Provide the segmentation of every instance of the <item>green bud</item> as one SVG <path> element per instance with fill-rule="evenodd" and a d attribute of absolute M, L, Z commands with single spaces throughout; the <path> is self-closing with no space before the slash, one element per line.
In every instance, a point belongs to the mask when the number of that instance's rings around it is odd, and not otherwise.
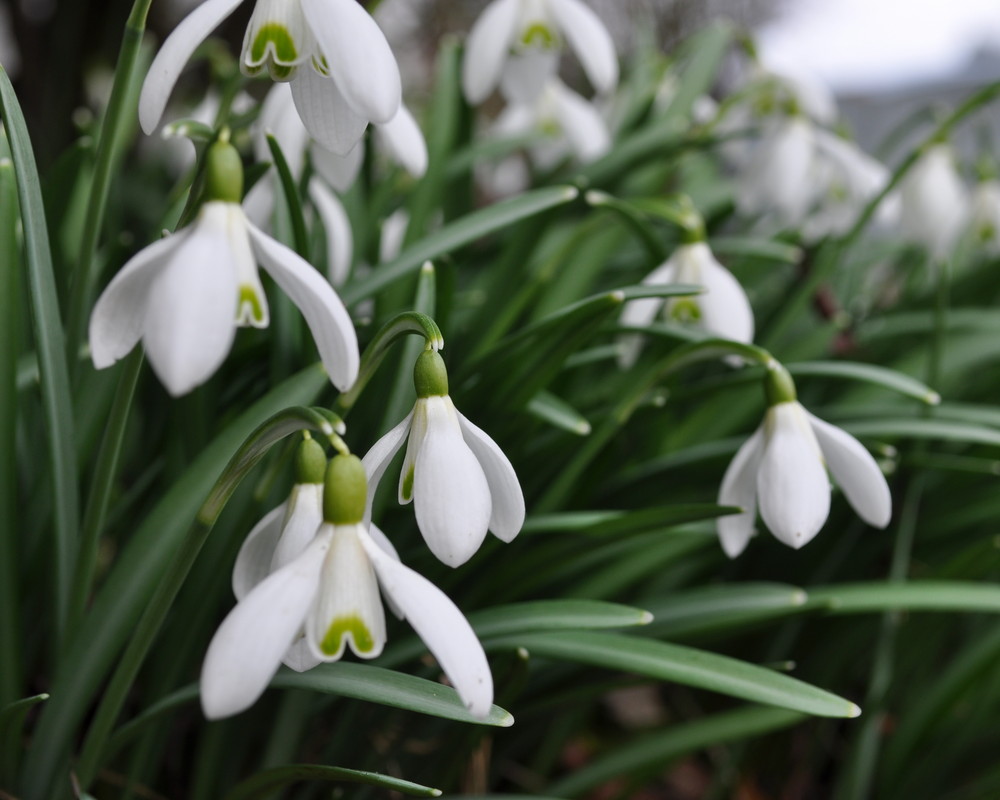
<path fill-rule="evenodd" d="M 787 402 L 794 402 L 797 398 L 795 384 L 787 369 L 777 361 L 772 359 L 766 366 L 766 370 L 764 378 L 764 387 L 768 405 L 772 406 Z"/>
<path fill-rule="evenodd" d="M 324 449 L 319 443 L 306 433 L 305 437 L 299 446 L 296 453 L 296 484 L 323 484 L 327 465 L 327 459 Z"/>
<path fill-rule="evenodd" d="M 206 171 L 205 196 L 207 201 L 219 201 L 238 204 L 242 201 L 243 185 L 243 166 L 239 153 L 229 141 L 228 135 L 223 135 L 209 147 L 206 157 Z"/>
<path fill-rule="evenodd" d="M 417 359 L 414 368 L 414 384 L 418 398 L 424 398 L 434 396 L 447 396 L 449 391 L 447 370 L 443 359 L 438 352 L 431 350 L 424 350 Z"/>
<path fill-rule="evenodd" d="M 332 524 L 347 525 L 360 523 L 364 516 L 367 497 L 367 479 L 365 470 L 360 460 L 355 455 L 335 455 L 329 462 L 326 471 L 323 503 L 324 507 L 324 521 Z"/>

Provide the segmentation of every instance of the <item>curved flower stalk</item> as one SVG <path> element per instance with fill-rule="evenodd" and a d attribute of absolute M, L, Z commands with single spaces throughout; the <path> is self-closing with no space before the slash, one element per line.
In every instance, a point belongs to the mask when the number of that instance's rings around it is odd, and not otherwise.
<path fill-rule="evenodd" d="M 987 252 L 993 255 L 1000 254 L 1000 182 L 995 178 L 990 178 L 980 182 L 973 193 L 972 204 L 972 224 L 974 237 L 984 248 Z"/>
<path fill-rule="evenodd" d="M 365 660 L 379 656 L 386 642 L 385 616 L 379 590 L 402 617 L 408 620 L 434 655 L 472 714 L 482 718 L 490 712 L 493 694 L 492 677 L 483 649 L 467 620 L 445 593 L 400 562 L 382 535 L 376 542 L 374 528 L 363 522 L 367 490 L 364 467 L 355 456 L 336 455 L 326 469 L 322 521 L 310 532 L 303 523 L 293 531 L 287 523 L 272 550 L 267 574 L 261 569 L 274 540 L 272 523 L 263 534 L 260 529 L 280 508 L 267 515 L 243 548 L 255 552 L 253 558 L 241 552 L 233 579 L 247 590 L 217 630 L 208 649 L 201 673 L 201 700 L 205 715 L 213 720 L 244 711 L 258 699 L 283 661 L 299 671 L 340 659 L 347 648 Z"/>
<path fill-rule="evenodd" d="M 242 187 L 242 168 L 237 152 L 227 141 L 214 143 L 208 155 L 207 199 L 193 224 L 144 248 L 123 267 L 98 299 L 90 319 L 89 338 L 93 362 L 98 370 L 114 364 L 142 340 L 154 371 L 171 394 L 181 396 L 207 380 L 223 362 L 231 347 L 237 326 L 267 327 L 269 320 L 268 304 L 258 273 L 258 261 L 303 313 L 332 382 L 342 391 L 350 387 L 358 373 L 360 359 L 355 331 L 347 310 L 329 283 L 309 263 L 250 223 L 239 203 Z"/>
<path fill-rule="evenodd" d="M 401 86 L 398 66 L 386 40 L 373 18 L 354 0 L 257 0 L 246 34 L 240 61 L 243 72 L 254 76 L 266 70 L 275 81 L 290 81 L 295 107 L 310 135 L 327 149 L 340 154 L 348 153 L 361 137 L 369 122 L 388 123 L 397 113 L 401 100 Z M 164 43 L 153 62 L 143 84 L 139 106 L 140 123 L 147 135 L 157 127 L 169 96 L 183 68 L 199 44 L 241 4 L 244 0 L 207 0 L 182 21 Z"/>
<path fill-rule="evenodd" d="M 927 148 L 900 184 L 901 201 L 900 222 L 904 237 L 925 247 L 934 258 L 940 259 L 948 257 L 962 232 L 967 229 L 969 222 L 969 201 L 966 188 L 955 167 L 951 150 L 946 144 L 940 143 Z"/>
<path fill-rule="evenodd" d="M 642 281 L 642 285 L 653 286 L 680 283 L 704 286 L 705 294 L 682 298 L 645 298 L 631 301 L 625 305 L 620 320 L 622 326 L 637 327 L 649 326 L 661 312 L 673 320 L 692 324 L 710 333 L 738 342 L 751 343 L 754 335 L 754 321 L 753 312 L 745 291 L 733 275 L 716 260 L 706 242 L 698 241 L 680 245 L 667 261 L 658 267 Z M 619 364 L 627 369 L 637 360 L 642 344 L 642 334 L 630 334 L 622 338 L 619 353 Z"/>
<path fill-rule="evenodd" d="M 743 507 L 744 513 L 718 518 L 717 529 L 723 549 L 730 558 L 736 558 L 744 549 L 751 538 L 758 505 L 763 522 L 780 542 L 797 549 L 809 542 L 823 526 L 829 513 L 830 493 L 828 470 L 853 508 L 866 523 L 878 528 L 886 528 L 891 518 L 891 493 L 884 477 L 873 457 L 856 439 L 844 431 L 813 416 L 797 402 L 793 383 L 784 368 L 775 363 L 770 366 L 765 380 L 770 405 L 759 428 L 739 449 L 726 471 L 718 496 L 718 504 Z"/>
<path fill-rule="evenodd" d="M 511 542 L 520 531 L 525 515 L 524 499 L 517 477 L 508 459 L 489 436 L 458 412 L 448 394 L 447 372 L 439 353 L 427 349 L 418 358 L 414 371 L 417 400 L 411 413 L 372 447 L 363 459 L 369 483 L 366 519 L 370 512 L 377 486 L 393 457 L 406 440 L 407 446 L 398 488 L 398 499 L 401 504 L 414 503 L 417 524 L 428 546 L 437 558 L 449 566 L 456 567 L 466 562 L 480 547 L 488 530 L 504 542 Z"/>
<path fill-rule="evenodd" d="M 590 82 L 599 93 L 610 92 L 618 83 L 618 66 L 616 52 L 610 35 L 598 16 L 580 0 L 494 0 L 475 22 L 466 41 L 462 79 L 464 93 L 469 103 L 475 105 L 484 101 L 503 79 L 504 94 L 512 101 L 530 102 L 550 78 L 556 75 L 560 50 L 566 41 L 579 60 Z"/>

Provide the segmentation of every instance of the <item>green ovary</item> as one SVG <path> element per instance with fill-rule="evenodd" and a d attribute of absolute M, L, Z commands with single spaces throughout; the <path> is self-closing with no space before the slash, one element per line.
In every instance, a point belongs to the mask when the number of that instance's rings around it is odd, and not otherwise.
<path fill-rule="evenodd" d="M 350 634 L 352 638 L 355 651 L 361 653 L 369 653 L 374 649 L 375 643 L 372 635 L 361 618 L 357 614 L 340 617 L 334 619 L 321 643 L 321 650 L 328 655 L 337 654 L 344 636 Z"/>
<path fill-rule="evenodd" d="M 278 23 L 268 23 L 259 29 L 250 49 L 251 61 L 255 64 L 260 64 L 267 58 L 269 49 L 272 61 L 279 65 L 283 65 L 286 70 L 291 71 L 290 65 L 294 65 L 298 57 L 298 52 L 293 39 L 287 28 Z"/>

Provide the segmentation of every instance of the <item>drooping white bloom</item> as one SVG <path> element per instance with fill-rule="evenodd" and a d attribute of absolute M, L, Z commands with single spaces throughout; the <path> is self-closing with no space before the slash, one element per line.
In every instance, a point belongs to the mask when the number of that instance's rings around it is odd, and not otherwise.
<path fill-rule="evenodd" d="M 680 245 L 669 259 L 653 271 L 642 281 L 643 285 L 652 286 L 676 283 L 699 285 L 705 288 L 704 294 L 682 298 L 646 298 L 629 301 L 625 306 L 620 321 L 624 327 L 647 327 L 662 312 L 675 321 L 688 322 L 706 331 L 726 339 L 747 343 L 753 342 L 754 322 L 753 312 L 745 292 L 734 276 L 716 260 L 707 243 L 703 241 Z M 641 335 L 634 334 L 623 337 L 619 354 L 619 362 L 624 369 L 631 366 L 638 356 L 642 341 Z"/>
<path fill-rule="evenodd" d="M 955 167 L 950 148 L 944 144 L 936 144 L 927 149 L 904 177 L 900 185 L 901 203 L 900 220 L 903 236 L 927 248 L 934 258 L 944 258 L 950 253 L 962 232 L 967 228 L 969 215 L 969 202 L 966 188 Z"/>
<path fill-rule="evenodd" d="M 831 502 L 828 470 L 853 508 L 866 523 L 879 528 L 887 527 L 891 517 L 891 494 L 884 477 L 873 457 L 853 436 L 809 413 L 795 400 L 773 404 L 768 410 L 760 427 L 739 449 L 726 471 L 718 497 L 719 505 L 743 507 L 744 513 L 718 518 L 717 529 L 723 549 L 733 559 L 744 550 L 751 536 L 758 506 L 763 521 L 774 536 L 789 547 L 800 548 L 816 535 L 827 519 Z"/>
<path fill-rule="evenodd" d="M 1000 181 L 994 178 L 981 181 L 973 193 L 972 206 L 973 233 L 976 239 L 989 253 L 994 254 L 1000 253 Z"/>
<path fill-rule="evenodd" d="M 825 237 L 843 235 L 854 225 L 864 208 L 887 184 L 891 176 L 887 167 L 860 149 L 857 144 L 817 127 L 814 131 L 816 150 L 816 179 L 817 195 L 812 209 L 802 228 L 802 236 L 806 241 L 815 242 Z M 883 229 L 899 221 L 899 196 L 894 192 L 883 199 L 875 213 L 874 223 Z"/>
<path fill-rule="evenodd" d="M 466 42 L 462 80 L 465 95 L 470 104 L 479 104 L 494 90 L 503 78 L 505 94 L 512 100 L 529 101 L 557 70 L 559 53 L 565 40 L 576 55 L 593 87 L 601 94 L 612 90 L 618 82 L 618 64 L 613 42 L 605 26 L 593 11 L 579 0 L 493 0 L 474 23 Z"/>
<path fill-rule="evenodd" d="M 446 372 L 440 356 L 430 349 L 419 357 L 415 371 L 418 398 L 411 413 L 372 447 L 363 459 L 369 485 L 368 514 L 378 483 L 405 440 L 407 446 L 398 488 L 398 499 L 401 504 L 414 503 L 417 524 L 428 546 L 438 559 L 454 568 L 464 563 L 480 548 L 488 530 L 503 541 L 510 542 L 520 531 L 525 515 L 524 499 L 516 474 L 510 462 L 493 440 L 457 410 L 448 394 Z"/>
<path fill-rule="evenodd" d="M 214 719 L 230 716 L 250 707 L 266 688 L 282 661 L 300 671 L 341 658 L 348 646 L 361 659 L 379 656 L 386 641 L 385 616 L 379 590 L 394 609 L 414 627 L 473 714 L 485 718 L 492 705 L 492 676 L 482 648 L 469 623 L 450 599 L 429 581 L 402 564 L 384 536 L 360 521 L 365 505 L 364 471 L 355 456 L 336 456 L 328 469 L 321 522 L 309 534 L 304 524 L 293 534 L 287 525 L 279 535 L 271 518 L 278 518 L 281 507 L 267 516 L 246 541 L 234 571 L 234 585 L 243 591 L 236 606 L 219 627 L 208 649 L 201 674 L 201 702 L 207 718 Z M 330 503 L 329 494 L 345 489 L 358 495 Z M 345 459 L 349 471 L 358 471 L 358 477 L 345 473 Z"/>
<path fill-rule="evenodd" d="M 552 78 L 531 103 L 513 103 L 504 110 L 493 125 L 492 134 L 498 137 L 511 137 L 532 132 L 541 134 L 537 140 L 528 145 L 527 151 L 533 163 L 541 169 L 552 169 L 570 154 L 581 163 L 588 163 L 605 154 L 610 148 L 611 138 L 607 125 L 600 113 L 590 102 L 567 87 L 557 78 Z"/>
<path fill-rule="evenodd" d="M 805 218 L 813 203 L 815 187 L 812 180 L 815 167 L 815 132 L 811 123 L 800 114 L 774 119 L 766 127 L 766 133 L 754 149 L 745 170 L 740 177 L 736 195 L 737 205 L 741 213 L 751 216 L 767 215 L 779 227 L 797 227 Z"/>
<path fill-rule="evenodd" d="M 237 326 L 267 327 L 269 320 L 268 304 L 258 273 L 258 261 L 303 313 L 333 384 L 343 391 L 352 385 L 357 376 L 360 359 L 355 331 L 348 312 L 330 284 L 302 258 L 252 225 L 237 202 L 206 201 L 193 224 L 148 246 L 133 257 L 112 280 L 94 306 L 88 331 L 94 367 L 104 369 L 126 355 L 141 338 L 154 371 L 173 396 L 183 395 L 209 378 L 229 353 Z"/>
<path fill-rule="evenodd" d="M 257 0 L 244 40 L 240 65 L 245 74 L 254 75 L 267 70 L 275 81 L 290 81 L 295 106 L 310 135 L 326 149 L 345 155 L 357 143 L 368 123 L 388 123 L 396 114 L 402 101 L 399 68 L 380 28 L 356 0 Z M 179 24 L 160 49 L 143 84 L 139 107 L 140 122 L 144 131 L 149 134 L 158 124 L 169 96 L 183 68 L 199 44 L 241 4 L 244 0 L 206 0 Z"/>

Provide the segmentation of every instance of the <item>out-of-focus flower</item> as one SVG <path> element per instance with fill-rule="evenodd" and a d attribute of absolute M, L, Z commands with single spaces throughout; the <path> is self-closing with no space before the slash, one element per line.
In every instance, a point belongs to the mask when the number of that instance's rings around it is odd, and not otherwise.
<path fill-rule="evenodd" d="M 617 57 L 610 35 L 598 16 L 580 0 L 494 0 L 474 23 L 466 42 L 462 80 L 465 95 L 470 104 L 480 104 L 503 81 L 505 94 L 512 101 L 530 102 L 557 70 L 559 53 L 565 41 L 576 55 L 595 89 L 602 94 L 614 88 L 618 79 Z"/>
<path fill-rule="evenodd" d="M 437 659 L 469 710 L 479 718 L 489 714 L 493 693 L 491 673 L 483 649 L 469 623 L 450 599 L 430 582 L 401 563 L 383 536 L 377 543 L 363 521 L 367 493 L 364 467 L 355 456 L 339 455 L 332 458 L 326 472 L 321 523 L 279 554 L 288 529 L 276 543 L 267 576 L 255 575 L 256 583 L 239 577 L 247 591 L 219 627 L 207 651 L 201 674 L 201 701 L 206 716 L 213 720 L 245 711 L 262 693 L 282 662 L 307 670 L 319 663 L 339 660 L 347 647 L 362 659 L 379 656 L 386 641 L 385 616 L 379 589 L 401 617 L 408 620 Z M 253 563 L 262 564 L 268 548 L 261 533 L 243 548 L 258 551 Z"/>
<path fill-rule="evenodd" d="M 755 147 L 744 172 L 740 177 L 736 195 L 737 204 L 741 213 L 750 216 L 764 216 L 779 227 L 798 227 L 810 211 L 815 189 L 812 179 L 815 166 L 815 132 L 811 123 L 802 115 L 791 115 L 774 119 L 768 123 L 763 138 Z"/>
<path fill-rule="evenodd" d="M 399 482 L 398 499 L 402 505 L 414 501 L 417 524 L 428 546 L 438 559 L 454 568 L 467 561 L 479 549 L 488 530 L 505 542 L 511 541 L 520 531 L 525 515 L 524 499 L 517 477 L 510 462 L 492 439 L 457 410 L 448 394 L 447 373 L 440 355 L 429 349 L 418 358 L 414 371 L 417 400 L 412 412 L 373 446 L 363 459 L 369 480 L 369 510 L 378 484 L 393 457 L 406 440 L 407 447 Z"/>
<path fill-rule="evenodd" d="M 355 331 L 348 312 L 332 287 L 316 270 L 295 253 L 251 224 L 239 203 L 242 187 L 242 168 L 237 152 L 225 141 L 214 144 L 208 157 L 206 201 L 193 224 L 146 247 L 132 258 L 112 280 L 95 305 L 89 324 L 90 349 L 95 368 L 106 368 L 124 356 L 142 339 L 153 369 L 172 395 L 183 395 L 209 378 L 229 353 L 237 326 L 267 327 L 269 320 L 268 305 L 258 273 L 258 261 L 303 313 L 332 382 L 343 391 L 352 385 L 357 376 L 360 359 Z"/>
<path fill-rule="evenodd" d="M 873 457 L 856 439 L 844 431 L 813 416 L 796 401 L 793 383 L 782 366 L 774 364 L 769 368 L 766 380 L 770 405 L 760 427 L 739 449 L 726 471 L 718 496 L 719 505 L 743 507 L 743 513 L 718 518 L 717 529 L 723 549 L 733 559 L 744 550 L 751 536 L 758 506 L 764 523 L 778 540 L 794 548 L 800 548 L 816 535 L 827 519 L 830 505 L 830 487 L 827 469 L 840 487 L 851 506 L 866 523 L 879 528 L 887 527 L 891 517 L 891 493 L 883 475 Z"/>
<path fill-rule="evenodd" d="M 968 226 L 969 212 L 969 201 L 966 188 L 955 167 L 951 150 L 946 144 L 939 143 L 928 148 L 904 177 L 900 186 L 901 201 L 900 222 L 904 237 L 927 248 L 932 257 L 940 259 L 949 255 L 961 234 Z"/>
<path fill-rule="evenodd" d="M 326 149 L 342 154 L 349 152 L 361 137 L 369 122 L 388 123 L 396 114 L 402 101 L 399 68 L 380 28 L 356 0 L 257 0 L 244 40 L 240 67 L 251 76 L 267 70 L 275 81 L 290 81 L 295 106 L 310 135 Z M 140 123 L 148 134 L 157 127 L 169 96 L 183 68 L 199 44 L 241 4 L 244 0 L 207 0 L 182 21 L 164 43 L 153 62 L 143 84 L 139 106 Z"/>
<path fill-rule="evenodd" d="M 978 242 L 991 254 L 1000 254 L 1000 182 L 995 178 L 990 178 L 980 182 L 973 193 L 972 206 L 973 234 Z"/>
<path fill-rule="evenodd" d="M 705 294 L 681 298 L 645 298 L 631 301 L 625 305 L 620 321 L 623 326 L 642 327 L 649 325 L 661 312 L 673 320 L 691 324 L 720 337 L 745 343 L 753 342 L 754 322 L 753 312 L 745 292 L 734 276 L 716 260 L 706 242 L 700 241 L 680 245 L 667 261 L 658 267 L 643 280 L 643 285 L 651 286 L 675 283 L 699 285 L 705 288 Z M 637 360 L 642 341 L 641 334 L 631 334 L 623 337 L 619 353 L 619 363 L 626 369 Z"/>

